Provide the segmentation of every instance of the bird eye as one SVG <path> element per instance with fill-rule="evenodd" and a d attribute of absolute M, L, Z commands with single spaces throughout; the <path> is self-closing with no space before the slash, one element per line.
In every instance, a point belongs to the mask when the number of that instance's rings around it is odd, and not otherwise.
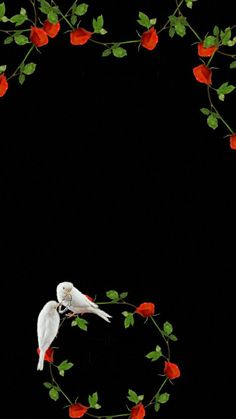
<path fill-rule="evenodd" d="M 66 287 L 63 287 L 63 291 L 65 288 Z"/>

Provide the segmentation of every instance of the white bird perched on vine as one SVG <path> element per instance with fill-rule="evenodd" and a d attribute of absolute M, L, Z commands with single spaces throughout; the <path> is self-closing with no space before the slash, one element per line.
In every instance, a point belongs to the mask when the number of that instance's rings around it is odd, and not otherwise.
<path fill-rule="evenodd" d="M 55 301 L 48 301 L 44 306 L 40 312 L 38 318 L 37 322 L 37 326 L 38 346 L 40 351 L 38 364 L 37 366 L 37 370 L 43 370 L 44 364 L 44 359 L 45 353 L 50 346 L 52 342 L 55 338 L 58 332 L 60 321 L 60 317 L 58 313 L 57 309 L 60 305 Z"/>
<path fill-rule="evenodd" d="M 71 282 L 63 282 L 57 285 L 57 296 L 58 302 L 67 308 L 59 312 L 62 313 L 67 310 L 69 310 L 77 314 L 92 313 L 97 315 L 106 321 L 110 322 L 109 318 L 113 317 L 111 316 L 103 310 L 99 309 L 98 305 L 88 299 L 87 296 L 82 293 L 76 288 L 75 288 Z"/>

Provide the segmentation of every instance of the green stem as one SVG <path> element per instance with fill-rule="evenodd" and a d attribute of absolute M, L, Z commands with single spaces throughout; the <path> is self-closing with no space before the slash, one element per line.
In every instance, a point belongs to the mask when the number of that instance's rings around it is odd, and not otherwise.
<path fill-rule="evenodd" d="M 118 304 L 122 305 L 126 305 L 131 306 L 131 307 L 136 309 L 136 306 L 123 300 L 124 301 L 113 302 L 115 301 L 100 302 L 96 302 L 96 304 L 101 305 L 113 304 L 114 305 Z"/>
<path fill-rule="evenodd" d="M 166 344 L 167 348 L 168 356 L 167 354 L 167 359 L 169 362 L 170 358 L 170 348 L 169 343 L 164 334 L 163 333 L 163 332 L 156 322 L 152 316 L 150 318 L 154 324 L 155 326 L 158 330 Z"/>
<path fill-rule="evenodd" d="M 32 44 L 30 48 L 23 59 L 19 65 L 15 70 L 8 78 L 8 80 L 9 80 L 17 75 L 18 71 L 24 63 L 28 57 L 31 53 L 35 46 L 33 45 Z"/>
<path fill-rule="evenodd" d="M 235 133 L 234 132 L 233 130 L 225 120 L 215 106 L 212 101 L 210 91 L 210 86 L 207 86 L 207 94 L 209 102 L 211 107 L 217 115 L 218 116 L 218 120 L 219 118 L 223 124 L 224 124 L 231 134 Z"/>
<path fill-rule="evenodd" d="M 186 21 L 187 25 L 192 32 L 199 41 L 201 42 L 201 38 L 195 30 L 189 23 L 186 19 Z M 184 17 L 184 16 L 181 10 L 180 9 L 181 6 L 183 2 L 179 3 L 177 2 L 179 1 L 176 1 L 177 9 L 179 13 L 180 16 Z"/>
<path fill-rule="evenodd" d="M 136 40 L 122 41 L 118 42 L 116 41 L 112 42 L 108 42 L 104 43 L 99 41 L 97 41 L 91 38 L 90 40 L 89 38 L 89 41 L 96 44 L 101 45 L 105 47 L 109 47 L 111 45 L 117 44 L 121 45 L 135 43 L 140 43 L 140 39 Z"/>
<path fill-rule="evenodd" d="M 176 9 L 173 11 L 172 16 L 175 16 L 177 12 L 178 12 L 180 7 L 181 7 L 184 2 L 184 0 L 180 0 L 182 1 L 178 4 L 177 5 Z M 158 32 L 158 34 L 167 28 L 169 23 L 169 19 L 168 19 L 161 29 Z"/>
<path fill-rule="evenodd" d="M 52 365 L 53 364 L 49 363 L 50 376 L 51 376 L 52 381 L 56 386 L 59 391 L 70 404 L 70 405 L 73 404 L 72 402 L 69 398 L 63 391 L 55 379 L 52 371 Z"/>
<path fill-rule="evenodd" d="M 145 408 L 153 404 L 154 401 L 157 396 L 161 391 L 165 385 L 168 380 L 168 377 L 165 377 L 164 381 L 163 381 L 158 390 L 147 405 L 145 405 Z"/>
<path fill-rule="evenodd" d="M 130 415 L 130 413 L 118 414 L 112 415 L 108 414 L 110 415 L 104 415 L 100 416 L 94 415 L 90 413 L 86 412 L 86 413 L 88 416 L 93 417 L 99 419 L 104 419 L 102 418 L 106 419 L 108 417 L 114 418 L 121 417 L 126 417 Z"/>
<path fill-rule="evenodd" d="M 73 30 L 75 29 L 68 19 L 67 18 L 65 14 L 64 15 L 60 9 L 59 12 L 62 17 L 72 30 Z M 53 0 L 52 2 L 56 7 L 57 5 Z"/>

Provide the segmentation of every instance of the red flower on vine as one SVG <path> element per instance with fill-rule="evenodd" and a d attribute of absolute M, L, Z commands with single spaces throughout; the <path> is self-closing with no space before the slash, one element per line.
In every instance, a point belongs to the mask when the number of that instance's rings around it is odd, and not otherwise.
<path fill-rule="evenodd" d="M 155 311 L 155 305 L 153 303 L 149 303 L 145 302 L 141 304 L 136 308 L 135 313 L 137 313 L 144 317 L 149 317 L 154 315 Z"/>
<path fill-rule="evenodd" d="M 203 64 L 200 65 L 193 68 L 193 73 L 195 77 L 195 78 L 198 82 L 210 85 L 212 84 L 212 71 L 210 68 Z"/>
<path fill-rule="evenodd" d="M 81 27 L 80 27 L 70 32 L 70 43 L 73 45 L 82 45 L 86 44 L 93 34 L 93 32 L 91 32 Z"/>
<path fill-rule="evenodd" d="M 49 347 L 45 353 L 44 360 L 51 363 L 52 362 L 54 361 L 54 349 L 50 348 Z M 40 350 L 38 347 L 37 350 L 38 355 L 40 354 Z"/>
<path fill-rule="evenodd" d="M 154 27 L 152 27 L 147 31 L 143 32 L 140 43 L 141 43 L 142 47 L 143 47 L 149 50 L 153 50 L 156 46 L 159 40 L 159 38 Z"/>
<path fill-rule="evenodd" d="M 141 402 L 135 406 L 131 409 L 131 412 L 130 419 L 143 419 L 145 416 L 145 409 L 142 403 Z"/>
<path fill-rule="evenodd" d="M 5 75 L 3 74 L 1 74 L 0 77 L 0 97 L 3 97 L 5 94 L 8 88 L 8 82 Z"/>
<path fill-rule="evenodd" d="M 31 26 L 30 39 L 33 44 L 37 47 L 40 47 L 48 44 L 48 36 L 44 29 L 36 27 L 37 26 Z"/>
<path fill-rule="evenodd" d="M 235 133 L 231 135 L 230 138 L 230 148 L 236 150 L 236 133 Z"/>
<path fill-rule="evenodd" d="M 60 30 L 60 22 L 58 22 L 54 24 L 46 20 L 43 25 L 43 29 L 50 38 L 52 38 L 56 37 L 56 36 Z"/>
<path fill-rule="evenodd" d="M 216 50 L 217 52 L 218 47 L 217 46 L 205 47 L 204 48 L 203 42 L 199 43 L 198 44 L 198 56 L 203 57 L 211 57 Z"/>
<path fill-rule="evenodd" d="M 174 379 L 179 377 L 180 375 L 180 371 L 178 366 L 174 363 L 169 362 L 165 361 L 164 374 L 170 379 Z"/>
<path fill-rule="evenodd" d="M 85 294 L 85 295 L 87 298 L 88 299 L 91 301 L 95 301 L 94 300 L 91 296 Z"/>
<path fill-rule="evenodd" d="M 70 418 L 80 418 L 86 414 L 86 413 L 89 408 L 79 403 L 76 403 L 69 406 L 69 414 Z"/>

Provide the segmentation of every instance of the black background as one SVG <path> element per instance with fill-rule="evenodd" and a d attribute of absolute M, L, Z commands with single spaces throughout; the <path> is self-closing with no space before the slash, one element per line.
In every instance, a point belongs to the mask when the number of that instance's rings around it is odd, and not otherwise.
<path fill-rule="evenodd" d="M 151 52 L 128 47 L 129 56 L 121 60 L 100 57 L 101 49 L 91 44 L 81 47 L 70 47 L 67 33 L 57 38 L 34 59 L 38 62 L 38 69 L 21 88 L 13 80 L 6 95 L 0 102 L 1 131 L 1 178 L 2 236 L 3 248 L 1 265 L 4 308 L 2 312 L 2 328 L 4 335 L 2 362 L 6 370 L 4 381 L 5 401 L 14 414 L 23 414 L 25 418 L 38 417 L 68 417 L 61 400 L 55 404 L 48 397 L 41 383 L 48 379 L 47 364 L 43 373 L 36 372 L 37 348 L 36 324 L 38 314 L 45 302 L 56 298 L 55 285 L 64 280 L 70 280 L 82 291 L 103 300 L 106 290 L 129 291 L 130 301 L 137 305 L 145 300 L 154 302 L 161 321 L 170 320 L 180 341 L 173 345 L 173 361 L 180 365 L 182 376 L 170 390 L 172 399 L 159 413 L 160 418 L 186 418 L 221 412 L 227 419 L 235 370 L 233 338 L 234 334 L 235 262 L 235 152 L 230 149 L 223 127 L 214 132 L 208 128 L 198 108 L 207 105 L 205 87 L 197 84 L 192 75 L 192 68 L 199 64 L 193 37 L 169 39 L 164 32 L 156 49 Z M 69 324 L 64 326 L 62 334 L 55 343 L 61 348 L 56 355 L 58 362 L 66 358 L 76 363 L 75 369 L 65 377 L 67 391 L 86 405 L 87 394 L 98 391 L 106 412 L 122 412 L 127 388 L 131 387 L 139 393 L 152 394 L 160 367 L 143 361 L 143 355 L 160 343 L 148 326 L 144 328 L 142 318 L 138 318 L 133 330 L 123 332 L 122 319 L 115 307 L 106 307 L 107 311 L 114 315 L 111 326 L 92 315 L 85 318 L 89 320 L 89 332 L 71 329 Z M 128 2 L 103 2 L 93 5 L 93 15 L 104 14 L 106 28 L 118 39 L 135 37 L 135 19 L 139 10 L 157 18 L 161 25 L 172 10 L 172 2 Z M 191 21 L 203 37 L 216 23 L 223 28 L 234 24 L 231 1 L 213 7 L 211 1 L 198 2 L 193 9 Z M 235 106 L 232 98 L 227 98 L 224 109 L 233 125 L 235 118 Z M 17 59 L 19 48 L 1 47 L 2 54 L 12 62 Z M 234 72 L 226 73 L 233 82 Z"/>

